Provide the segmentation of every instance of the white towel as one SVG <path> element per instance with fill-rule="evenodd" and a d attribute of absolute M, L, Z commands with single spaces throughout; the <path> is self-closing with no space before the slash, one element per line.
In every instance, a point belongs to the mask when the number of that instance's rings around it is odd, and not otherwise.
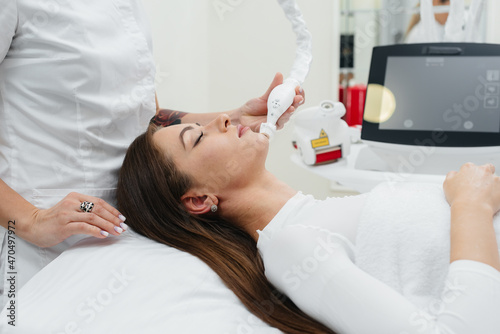
<path fill-rule="evenodd" d="M 420 184 L 408 183 L 392 184 L 386 183 L 378 186 L 369 193 L 361 216 L 356 239 L 356 262 L 358 266 L 369 274 L 395 289 L 421 308 L 432 307 L 432 303 L 439 299 L 449 267 L 450 247 L 450 209 L 443 192 L 441 185 L 433 184 Z M 500 218 L 498 214 L 494 219 L 497 240 L 500 240 Z"/>

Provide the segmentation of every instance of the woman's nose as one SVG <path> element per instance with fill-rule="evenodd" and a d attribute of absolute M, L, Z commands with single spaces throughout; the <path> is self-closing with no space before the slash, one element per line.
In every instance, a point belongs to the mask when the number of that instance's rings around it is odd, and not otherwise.
<path fill-rule="evenodd" d="M 222 114 L 218 116 L 204 127 L 206 131 L 207 130 L 222 132 L 227 132 L 228 129 L 231 124 L 231 122 L 230 117 L 226 114 Z"/>
<path fill-rule="evenodd" d="M 219 115 L 213 122 L 213 124 L 219 131 L 223 132 L 226 132 L 231 124 L 231 122 L 230 117 L 226 114 L 221 114 L 223 115 Z"/>

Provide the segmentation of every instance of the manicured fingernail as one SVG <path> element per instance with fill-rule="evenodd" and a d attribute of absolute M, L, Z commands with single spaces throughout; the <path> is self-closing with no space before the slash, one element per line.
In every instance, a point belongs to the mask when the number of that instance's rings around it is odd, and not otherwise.
<path fill-rule="evenodd" d="M 299 101 L 299 105 L 303 104 L 304 103 L 304 99 L 303 98 Z"/>
<path fill-rule="evenodd" d="M 301 93 L 303 93 L 303 91 L 304 91 L 302 87 L 299 89 L 300 94 Z"/>
<path fill-rule="evenodd" d="M 123 232 L 123 229 L 119 227 L 115 226 L 114 229 L 116 232 L 121 233 Z"/>
<path fill-rule="evenodd" d="M 124 221 L 126 220 L 126 217 L 121 214 L 117 217 L 121 220 Z"/>
<path fill-rule="evenodd" d="M 100 231 L 100 234 L 106 237 L 110 234 L 109 233 L 105 231 Z"/>
<path fill-rule="evenodd" d="M 124 223 L 120 223 L 121 228 L 125 231 L 128 229 L 128 225 Z"/>

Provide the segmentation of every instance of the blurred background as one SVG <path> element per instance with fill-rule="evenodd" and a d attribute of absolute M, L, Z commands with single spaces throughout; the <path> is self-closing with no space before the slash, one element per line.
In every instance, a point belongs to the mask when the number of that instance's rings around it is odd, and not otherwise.
<path fill-rule="evenodd" d="M 295 46 L 295 35 L 276 0 L 143 0 L 150 19 L 153 35 L 154 55 L 157 68 L 156 84 L 159 103 L 164 108 L 193 112 L 209 112 L 230 110 L 240 106 L 251 98 L 263 95 L 277 71 L 287 76 L 294 60 Z M 306 103 L 299 110 L 318 105 L 323 100 L 341 101 L 348 88 L 367 83 L 372 46 L 405 42 L 406 34 L 413 15 L 418 12 L 418 1 L 408 0 L 297 0 L 313 39 L 313 60 L 310 72 L 303 86 L 306 93 Z M 311 194 L 320 199 L 330 196 L 343 196 L 357 193 L 296 166 L 289 160 L 294 151 L 291 142 L 293 119 L 288 125 L 276 135 L 272 142 L 267 162 L 267 168 L 295 189 Z M 481 30 L 482 42 L 500 43 L 500 21 L 496 17 L 500 10 L 500 0 L 487 0 Z M 443 5 L 441 11 L 446 12 L 448 6 Z"/>

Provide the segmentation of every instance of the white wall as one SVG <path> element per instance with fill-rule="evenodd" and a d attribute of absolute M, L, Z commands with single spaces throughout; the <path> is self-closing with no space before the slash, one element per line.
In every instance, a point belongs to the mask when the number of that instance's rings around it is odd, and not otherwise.
<path fill-rule="evenodd" d="M 209 2 L 197 0 L 185 0 L 181 1 L 169 0 L 143 0 L 144 4 L 148 13 L 153 34 L 153 45 L 157 73 L 156 78 L 156 88 L 161 107 L 196 112 L 207 111 L 209 92 L 208 86 L 209 52 L 208 12 L 211 8 Z"/>
<path fill-rule="evenodd" d="M 161 107 L 193 112 L 222 111 L 238 107 L 251 98 L 263 95 L 275 74 L 278 70 L 287 76 L 294 59 L 295 37 L 277 2 L 272 0 L 143 0 L 151 20 L 157 67 L 157 91 Z M 306 102 L 302 109 L 314 106 L 324 99 L 337 99 L 339 62 L 338 56 L 339 32 L 338 26 L 339 20 L 338 0 L 297 0 L 313 38 L 313 62 L 310 73 L 304 84 Z M 291 123 L 272 142 L 267 166 L 273 173 L 296 189 L 313 194 L 319 198 L 335 195 L 327 181 L 292 164 L 289 158 L 293 151 L 291 143 Z"/>
<path fill-rule="evenodd" d="M 486 43 L 493 43 L 500 44 L 500 20 L 498 19 L 498 15 L 500 12 L 500 1 L 496 0 L 487 0 L 487 24 Z"/>

